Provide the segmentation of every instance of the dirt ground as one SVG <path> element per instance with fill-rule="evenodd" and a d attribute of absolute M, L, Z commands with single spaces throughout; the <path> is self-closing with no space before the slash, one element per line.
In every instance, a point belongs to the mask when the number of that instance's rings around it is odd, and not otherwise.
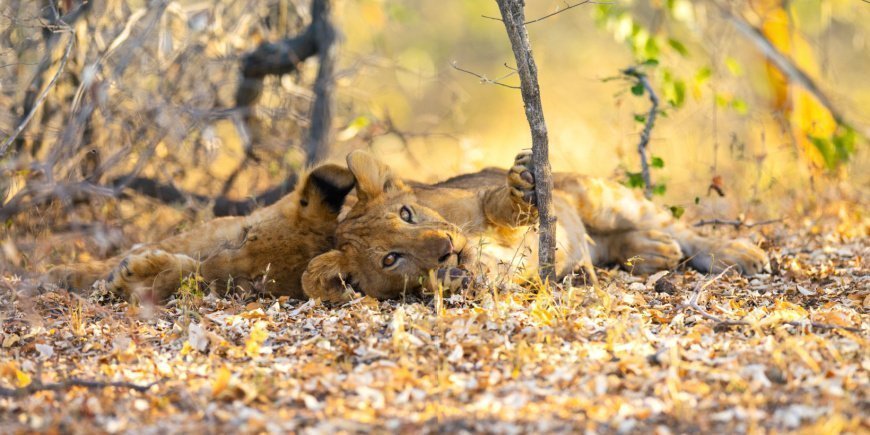
<path fill-rule="evenodd" d="M 666 276 L 634 277 L 618 269 L 599 270 L 603 284 L 597 289 L 567 283 L 549 292 L 532 286 L 475 289 L 447 298 L 426 295 L 403 301 L 379 302 L 366 297 L 336 308 L 309 302 L 246 296 L 222 298 L 185 289 L 165 307 L 134 307 L 101 294 L 75 295 L 60 291 L 24 291 L 27 282 L 12 275 L 0 276 L 0 432 L 212 432 L 365 432 L 577 432 L 744 432 L 867 433 L 870 429 L 870 354 L 867 349 L 870 326 L 870 248 L 867 217 L 842 213 L 823 219 L 800 219 L 739 231 L 758 240 L 771 255 L 775 273 L 747 279 L 730 273 L 718 278 L 683 269 Z M 731 227 L 714 229 L 732 235 Z"/>

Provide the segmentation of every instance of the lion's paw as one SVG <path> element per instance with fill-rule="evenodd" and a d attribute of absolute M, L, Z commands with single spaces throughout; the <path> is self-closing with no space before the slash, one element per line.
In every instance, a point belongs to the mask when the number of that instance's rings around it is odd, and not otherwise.
<path fill-rule="evenodd" d="M 452 293 L 461 291 L 467 289 L 470 285 L 472 281 L 472 274 L 467 270 L 455 267 L 447 267 L 435 271 L 433 284 L 431 290 L 434 292 L 439 285 L 445 293 Z"/>
<path fill-rule="evenodd" d="M 748 240 L 742 239 L 734 240 L 722 241 L 708 253 L 698 255 L 693 264 L 700 270 L 718 273 L 726 268 L 730 267 L 745 275 L 753 275 L 771 272 L 770 265 L 767 254 Z"/>
<path fill-rule="evenodd" d="M 511 195 L 515 201 L 520 202 L 525 205 L 536 205 L 535 182 L 531 150 L 523 150 L 515 156 L 515 160 L 508 174 L 508 185 L 510 189 Z"/>

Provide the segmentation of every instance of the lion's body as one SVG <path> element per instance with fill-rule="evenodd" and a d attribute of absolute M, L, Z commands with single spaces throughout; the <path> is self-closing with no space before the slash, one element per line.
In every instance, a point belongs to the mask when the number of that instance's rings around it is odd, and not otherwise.
<path fill-rule="evenodd" d="M 227 217 L 211 220 L 183 233 L 158 242 L 136 247 L 114 258 L 70 266 L 60 266 L 50 270 L 50 276 L 56 281 L 73 288 L 88 288 L 98 279 L 106 279 L 110 289 L 126 297 L 144 298 L 156 301 L 162 300 L 178 288 L 183 278 L 196 274 L 216 289 L 241 287 L 249 290 L 257 282 L 262 284 L 261 289 L 274 294 L 302 298 L 301 276 L 311 258 L 331 248 L 339 210 L 345 196 L 353 185 L 353 179 L 345 169 L 328 164 L 315 170 L 301 182 L 299 188 L 274 204 L 243 217 Z"/>
<path fill-rule="evenodd" d="M 336 232 L 337 248 L 312 261 L 303 279 L 306 293 L 327 300 L 347 300 L 346 284 L 369 295 L 381 298 L 396 297 L 406 290 L 437 281 L 430 278 L 459 278 L 462 271 L 497 273 L 533 272 L 537 267 L 537 236 L 530 225 L 537 221 L 533 201 L 534 187 L 529 153 L 520 154 L 511 170 L 490 169 L 460 176 L 432 185 L 401 181 L 392 176 L 388 168 L 369 155 L 357 152 L 348 157 L 349 168 L 357 180 L 358 201 L 348 201 Z M 692 267 L 703 271 L 717 271 L 729 266 L 748 275 L 762 272 L 767 265 L 765 253 L 746 240 L 729 240 L 702 236 L 636 192 L 611 181 L 570 173 L 554 173 L 553 207 L 557 220 L 556 274 L 564 276 L 579 266 L 631 263 L 632 272 L 645 273 L 675 268 L 684 257 Z M 400 218 L 407 208 L 412 219 Z M 464 281 L 455 279 L 451 285 Z"/>

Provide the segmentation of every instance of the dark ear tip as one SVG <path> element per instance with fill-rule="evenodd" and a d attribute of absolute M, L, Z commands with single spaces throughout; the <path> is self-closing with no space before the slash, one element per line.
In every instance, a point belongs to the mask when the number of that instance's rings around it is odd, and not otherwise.
<path fill-rule="evenodd" d="M 326 164 L 316 167 L 308 176 L 321 182 L 330 184 L 338 188 L 343 188 L 349 190 L 353 188 L 355 181 L 353 174 L 345 167 L 334 164 Z"/>
<path fill-rule="evenodd" d="M 325 164 L 316 168 L 309 174 L 306 189 L 315 189 L 322 198 L 324 204 L 334 212 L 338 212 L 343 204 L 346 196 L 353 188 L 355 184 L 355 179 L 348 169 L 338 165 L 332 164 Z"/>

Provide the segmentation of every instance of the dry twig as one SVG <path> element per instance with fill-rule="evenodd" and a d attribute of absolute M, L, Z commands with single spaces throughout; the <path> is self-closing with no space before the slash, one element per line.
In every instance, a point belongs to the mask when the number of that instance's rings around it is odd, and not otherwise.
<path fill-rule="evenodd" d="M 502 79 L 510 76 L 516 73 L 516 71 L 496 79 L 488 79 L 485 75 L 479 74 L 469 70 L 464 69 L 458 66 L 457 62 L 453 61 L 451 64 L 452 67 L 457 70 L 479 78 L 481 83 L 485 83 L 497 85 L 508 88 L 513 89 L 521 89 L 517 86 L 510 85 L 500 82 Z"/>
<path fill-rule="evenodd" d="M 728 225 L 732 226 L 736 229 L 745 228 L 749 228 L 783 222 L 784 218 L 773 219 L 750 223 L 746 222 L 741 219 L 732 220 L 717 219 L 701 220 L 693 225 L 699 227 L 709 225 Z"/>

